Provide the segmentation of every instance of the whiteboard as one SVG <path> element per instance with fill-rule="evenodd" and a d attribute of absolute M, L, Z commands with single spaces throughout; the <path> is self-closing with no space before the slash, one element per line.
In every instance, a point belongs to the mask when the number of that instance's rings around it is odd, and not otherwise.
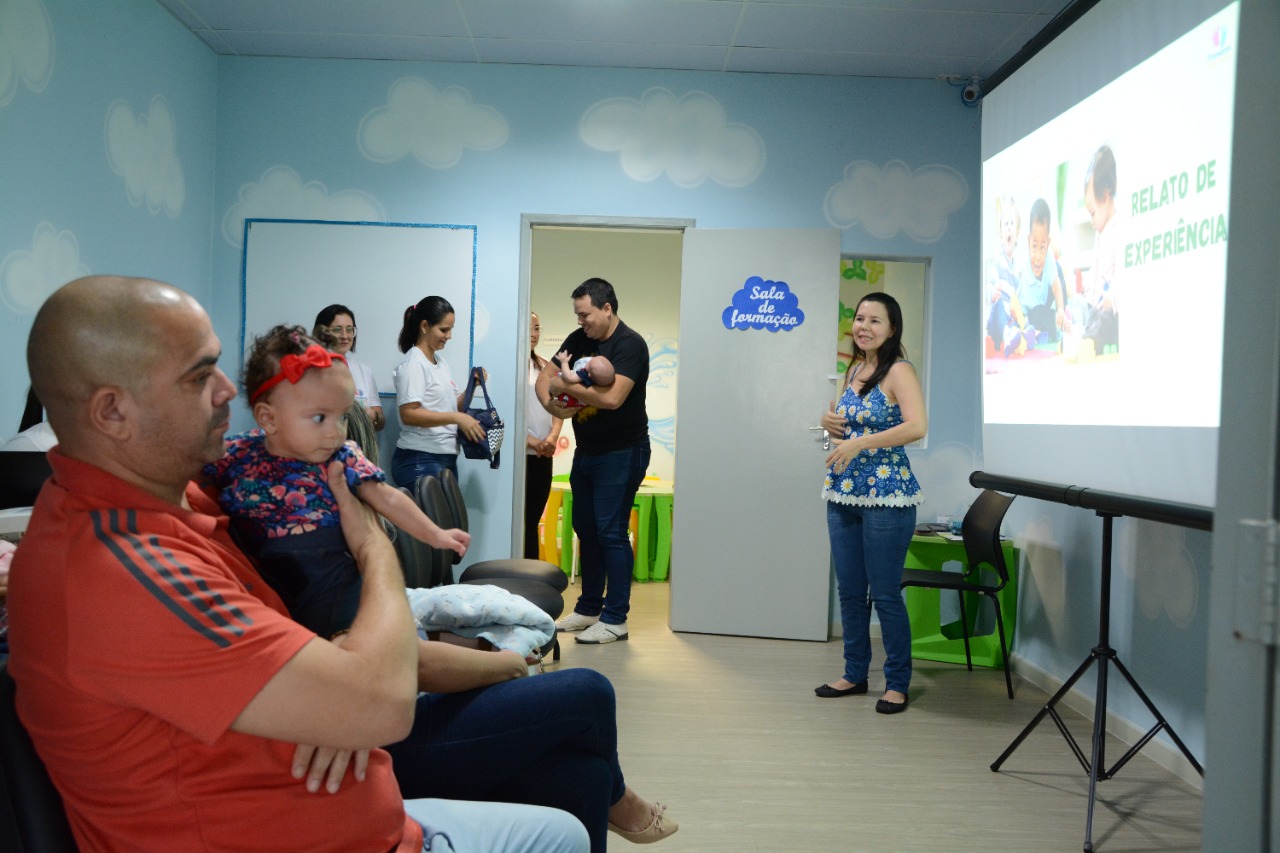
<path fill-rule="evenodd" d="M 347 222 L 268 219 L 247 219 L 245 224 L 239 366 L 242 371 L 245 351 L 252 338 L 281 323 L 298 324 L 310 331 L 318 311 L 335 302 L 349 307 L 356 315 L 357 331 L 355 359 L 372 367 L 381 393 L 395 393 L 392 372 L 403 356 L 396 345 L 405 310 L 430 294 L 445 297 L 455 308 L 454 336 L 441 353 L 455 377 L 465 377 L 472 361 L 477 226 Z"/>

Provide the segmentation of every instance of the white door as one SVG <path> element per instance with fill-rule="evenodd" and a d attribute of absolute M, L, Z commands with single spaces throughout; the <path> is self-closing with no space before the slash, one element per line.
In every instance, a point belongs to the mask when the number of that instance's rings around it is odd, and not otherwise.
<path fill-rule="evenodd" d="M 820 430 L 812 431 L 832 395 L 838 313 L 839 232 L 835 230 L 689 230 L 684 235 L 680 312 L 680 377 L 678 389 L 670 628 L 681 631 L 823 641 L 828 638 L 830 573 L 824 502 L 820 498 L 824 455 Z"/>

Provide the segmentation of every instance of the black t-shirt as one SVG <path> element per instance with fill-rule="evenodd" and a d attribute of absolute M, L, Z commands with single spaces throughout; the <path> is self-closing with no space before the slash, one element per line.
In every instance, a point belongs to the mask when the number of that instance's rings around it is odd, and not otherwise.
<path fill-rule="evenodd" d="M 587 409 L 588 417 L 575 416 L 572 422 L 578 451 L 586 455 L 599 454 L 648 444 L 648 419 L 645 405 L 649 366 L 649 354 L 647 345 L 642 337 L 620 320 L 608 340 L 594 341 L 581 328 L 568 335 L 561 348 L 570 352 L 570 365 L 583 357 L 601 355 L 610 360 L 617 375 L 633 380 L 634 386 L 617 410 Z"/>

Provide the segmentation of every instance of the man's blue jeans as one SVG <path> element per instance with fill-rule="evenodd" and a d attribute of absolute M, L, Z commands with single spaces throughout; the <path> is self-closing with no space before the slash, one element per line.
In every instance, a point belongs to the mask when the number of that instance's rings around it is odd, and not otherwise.
<path fill-rule="evenodd" d="M 827 511 L 832 558 L 837 580 L 843 634 L 845 666 L 844 678 L 851 683 L 866 682 L 871 660 L 871 646 L 869 633 L 870 607 L 873 602 L 879 619 L 886 658 L 884 666 L 886 689 L 907 693 L 912 672 L 910 623 L 900 587 L 906 555 L 915 526 L 916 507 L 867 507 L 828 502 Z"/>
<path fill-rule="evenodd" d="M 636 493 L 649 465 L 651 451 L 647 441 L 645 445 L 596 455 L 574 454 L 569 483 L 573 494 L 573 528 L 578 537 L 582 591 L 575 608 L 576 613 L 599 617 L 607 624 L 621 624 L 627 620 L 634 556 L 628 536 L 630 516 Z"/>

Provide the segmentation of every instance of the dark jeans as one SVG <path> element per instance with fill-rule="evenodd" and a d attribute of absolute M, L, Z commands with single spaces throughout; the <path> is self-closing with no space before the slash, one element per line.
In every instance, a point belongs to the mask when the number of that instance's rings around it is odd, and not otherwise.
<path fill-rule="evenodd" d="M 645 445 L 596 455 L 574 454 L 569 483 L 573 494 L 573 528 L 578 538 L 582 591 L 574 611 L 589 616 L 599 615 L 606 624 L 621 624 L 627 620 L 634 556 L 628 535 L 630 516 L 636 493 L 649 465 L 651 452 L 647 441 Z"/>
<path fill-rule="evenodd" d="M 432 453 L 396 447 L 393 453 L 391 471 L 393 480 L 397 486 L 402 486 L 412 489 L 419 478 L 427 475 L 438 476 L 441 471 L 448 468 L 457 476 L 457 453 L 449 454 Z"/>
<path fill-rule="evenodd" d="M 568 669 L 500 683 L 485 688 L 454 694 L 425 694 L 419 697 L 413 728 L 407 739 L 388 748 L 404 799 L 431 797 L 523 803 L 561 808 L 577 817 L 588 830 L 592 851 L 605 852 L 609 808 L 623 796 L 625 785 L 617 754 L 616 698 L 610 680 L 592 669 Z"/>
<path fill-rule="evenodd" d="M 539 559 L 538 526 L 549 495 L 552 479 L 552 457 L 526 455 L 526 481 L 524 541 L 524 557 L 528 559 Z"/>

